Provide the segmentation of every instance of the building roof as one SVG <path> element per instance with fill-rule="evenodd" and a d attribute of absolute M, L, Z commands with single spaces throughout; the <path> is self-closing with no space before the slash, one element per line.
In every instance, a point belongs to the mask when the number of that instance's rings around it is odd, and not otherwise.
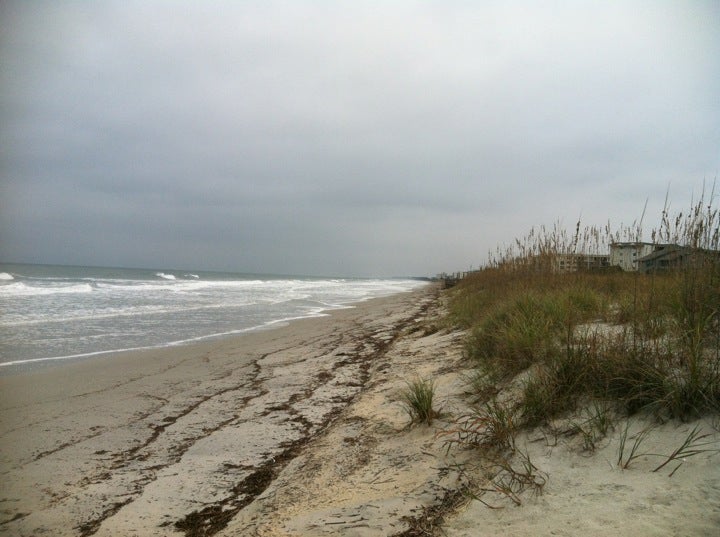
<path fill-rule="evenodd" d="M 655 251 L 645 256 L 642 257 L 637 261 L 645 263 L 664 257 L 672 255 L 676 256 L 684 252 L 688 252 L 692 250 L 692 248 L 675 244 L 667 244 L 665 245 L 659 245 Z"/>
<path fill-rule="evenodd" d="M 612 247 L 628 247 L 649 246 L 654 246 L 654 243 L 648 242 L 636 241 L 634 242 L 613 242 L 609 245 Z"/>

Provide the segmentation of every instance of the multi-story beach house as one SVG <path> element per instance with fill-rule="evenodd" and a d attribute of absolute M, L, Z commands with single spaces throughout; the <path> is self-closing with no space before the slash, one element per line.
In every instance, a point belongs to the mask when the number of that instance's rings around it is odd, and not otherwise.
<path fill-rule="evenodd" d="M 609 260 L 610 266 L 617 266 L 626 271 L 637 271 L 639 268 L 638 260 L 652 253 L 656 247 L 653 243 L 645 242 L 615 242 L 610 245 Z"/>
<path fill-rule="evenodd" d="M 514 259 L 509 262 L 503 263 L 505 267 L 517 269 L 527 269 L 537 272 L 549 272 L 558 274 L 571 273 L 579 271 L 593 271 L 609 268 L 609 259 L 607 255 L 599 254 L 570 253 L 560 254 L 552 254 L 536 255 L 525 257 L 519 257 Z"/>
<path fill-rule="evenodd" d="M 610 266 L 608 255 L 596 254 L 557 254 L 552 259 L 553 263 L 552 270 L 557 273 L 566 273 L 580 271 L 588 271 L 604 269 Z"/>
<path fill-rule="evenodd" d="M 717 268 L 720 261 L 720 252 L 714 250 L 710 250 L 677 245 L 678 244 L 668 244 L 664 245 L 657 245 L 654 251 L 638 260 L 639 270 L 645 273 L 662 272 L 670 270 L 692 267 L 709 269 L 711 267 Z"/>

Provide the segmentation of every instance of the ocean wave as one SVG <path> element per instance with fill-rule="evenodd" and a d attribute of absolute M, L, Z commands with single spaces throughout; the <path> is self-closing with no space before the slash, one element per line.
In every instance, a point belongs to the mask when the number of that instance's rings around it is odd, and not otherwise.
<path fill-rule="evenodd" d="M 154 275 L 167 280 L 176 280 L 176 276 L 172 274 L 162 273 L 164 272 L 159 272 Z"/>
<path fill-rule="evenodd" d="M 185 280 L 183 281 L 178 281 L 176 285 L 173 286 L 173 289 L 180 290 L 185 290 L 189 291 L 207 289 L 233 289 L 231 288 L 244 289 L 254 287 L 263 287 L 267 282 L 260 280 L 189 280 Z"/>
<path fill-rule="evenodd" d="M 57 286 L 31 286 L 21 282 L 16 282 L 11 284 L 0 286 L 0 295 L 7 296 L 37 296 L 41 295 L 89 293 L 93 292 L 93 286 L 89 284 L 63 285 Z"/>
<path fill-rule="evenodd" d="M 138 317 L 150 315 L 159 315 L 176 312 L 177 308 L 171 308 L 155 306 L 143 306 L 124 309 L 116 308 L 111 308 L 104 310 L 90 311 L 82 310 L 70 313 L 52 314 L 38 314 L 34 315 L 18 314 L 5 314 L 0 321 L 0 327 L 12 327 L 38 325 L 50 325 L 58 323 L 65 323 L 89 321 L 96 321 L 100 319 L 106 319 L 122 317 Z"/>
<path fill-rule="evenodd" d="M 98 281 L 93 284 L 96 288 L 105 292 L 129 292 L 127 293 L 136 292 L 146 293 L 153 291 L 169 291 L 173 290 L 175 286 L 174 282 L 169 281 L 165 282 L 147 283 L 143 281 L 133 282 L 129 281 L 121 282 Z"/>
<path fill-rule="evenodd" d="M 134 317 L 139 318 L 156 316 L 186 314 L 192 312 L 210 312 L 232 308 L 239 308 L 261 304 L 263 301 L 235 301 L 230 303 L 183 306 L 174 304 L 166 306 L 133 306 L 124 309 L 120 308 L 92 311 L 80 310 L 76 312 L 58 314 L 62 316 L 55 316 L 51 314 L 31 316 L 19 314 L 4 314 L 0 320 L 0 328 L 37 325 L 45 325 L 50 326 L 54 324 L 83 322 L 105 319 Z"/>
<path fill-rule="evenodd" d="M 243 280 L 231 281 L 219 280 L 215 281 L 209 280 L 172 280 L 168 279 L 161 282 L 157 281 L 109 280 L 98 280 L 94 284 L 97 288 L 105 291 L 132 292 L 138 292 L 145 293 L 153 291 L 168 291 L 186 293 L 190 293 L 207 289 L 232 289 L 237 288 L 241 289 L 262 286 L 265 282 L 258 280 Z"/>
<path fill-rule="evenodd" d="M 5 281 L 9 281 L 14 280 L 14 277 L 10 274 L 6 272 L 0 272 L 0 280 Z"/>

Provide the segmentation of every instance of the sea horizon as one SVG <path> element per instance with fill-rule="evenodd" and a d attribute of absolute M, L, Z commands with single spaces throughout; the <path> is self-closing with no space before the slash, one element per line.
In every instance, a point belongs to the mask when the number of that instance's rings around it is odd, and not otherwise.
<path fill-rule="evenodd" d="M 405 279 L 423 281 L 432 281 L 436 276 L 416 274 L 372 275 L 346 275 L 329 273 L 325 274 L 313 274 L 286 272 L 246 272 L 239 270 L 207 269 L 180 267 L 146 267 L 129 265 L 93 264 L 86 265 L 71 263 L 59 263 L 8 261 L 0 261 L 0 272 L 6 272 L 4 267 L 16 266 L 27 267 L 52 267 L 109 270 L 127 270 L 173 272 L 200 273 L 222 275 L 236 275 L 259 276 L 274 278 L 292 277 L 312 279 L 329 279 L 388 280 Z"/>

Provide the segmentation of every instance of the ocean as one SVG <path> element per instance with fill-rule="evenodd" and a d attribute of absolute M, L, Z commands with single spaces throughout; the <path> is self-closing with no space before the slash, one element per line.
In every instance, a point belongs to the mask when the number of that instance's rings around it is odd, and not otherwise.
<path fill-rule="evenodd" d="M 178 345 L 271 327 L 295 319 L 324 315 L 330 310 L 348 307 L 359 301 L 414 289 L 425 282 L 412 279 L 361 279 L 258 275 L 194 271 L 0 264 L 0 371 L 6 368 L 26 368 L 60 360 L 95 356 L 113 352 Z"/>

